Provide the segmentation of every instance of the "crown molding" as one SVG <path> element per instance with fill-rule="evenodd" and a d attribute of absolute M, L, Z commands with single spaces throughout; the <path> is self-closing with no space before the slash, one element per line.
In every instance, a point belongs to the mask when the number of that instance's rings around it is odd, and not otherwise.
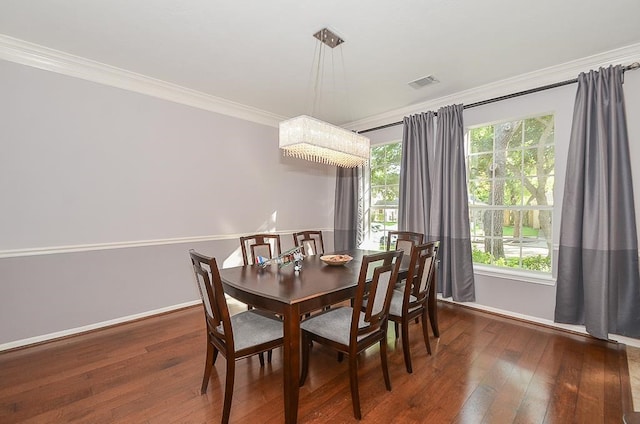
<path fill-rule="evenodd" d="M 582 72 L 601 67 L 620 64 L 625 65 L 636 62 L 640 59 L 640 43 L 639 43 L 558 65 L 542 69 L 442 97 L 369 117 L 343 125 L 347 129 L 359 131 L 401 121 L 405 117 L 413 114 L 436 109 L 440 107 L 452 104 L 468 104 L 498 97 L 555 83 L 575 78 Z"/>
<path fill-rule="evenodd" d="M 279 122 L 288 118 L 272 113 L 139 74 L 15 38 L 0 34 L 0 59 L 135 92 L 221 114 L 230 116 L 278 128 Z M 362 130 L 400 121 L 406 116 L 452 104 L 468 104 L 538 87 L 576 77 L 580 73 L 591 69 L 614 64 L 628 64 L 637 60 L 640 56 L 640 43 L 605 52 L 559 65 L 531 72 L 446 96 L 369 117 L 341 126 L 351 130 Z"/>
<path fill-rule="evenodd" d="M 287 118 L 275 114 L 210 95 L 136 73 L 49 48 L 5 35 L 0 34 L 0 59 L 94 82 L 131 91 L 185 105 L 274 127 L 278 126 L 279 122 Z"/>

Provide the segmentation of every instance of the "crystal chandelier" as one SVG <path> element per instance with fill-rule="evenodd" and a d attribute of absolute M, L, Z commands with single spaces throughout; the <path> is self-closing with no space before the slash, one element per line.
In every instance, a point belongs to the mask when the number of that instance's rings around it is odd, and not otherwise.
<path fill-rule="evenodd" d="M 351 168 L 363 165 L 369 160 L 370 142 L 368 138 L 359 134 L 333 125 L 318 119 L 306 115 L 302 115 L 282 122 L 279 126 L 279 146 L 285 155 L 316 162 L 342 167 Z M 326 28 L 319 31 L 314 35 L 321 43 L 333 48 L 343 43 L 342 39 Z M 316 88 L 318 87 L 319 71 L 316 75 Z M 320 49 L 318 60 L 319 65 L 322 50 Z"/>

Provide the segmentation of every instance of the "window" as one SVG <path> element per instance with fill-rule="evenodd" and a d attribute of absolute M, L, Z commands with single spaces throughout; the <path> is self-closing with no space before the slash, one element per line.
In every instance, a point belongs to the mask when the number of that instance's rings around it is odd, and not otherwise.
<path fill-rule="evenodd" d="M 399 187 L 402 146 L 400 141 L 387 144 L 371 146 L 369 181 L 367 185 L 369 192 L 365 194 L 365 198 L 368 203 L 365 207 L 365 217 L 367 224 L 365 241 L 361 246 L 368 249 L 383 250 L 386 246 L 386 239 L 388 230 L 397 230 Z"/>
<path fill-rule="evenodd" d="M 553 192 L 554 184 L 554 115 L 544 115 L 474 127 L 467 131 L 467 168 L 471 238 L 474 263 L 551 273 Z"/>

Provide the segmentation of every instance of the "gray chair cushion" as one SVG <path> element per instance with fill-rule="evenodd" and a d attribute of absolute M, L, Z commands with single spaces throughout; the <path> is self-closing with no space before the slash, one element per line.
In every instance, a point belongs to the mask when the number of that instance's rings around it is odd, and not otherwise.
<path fill-rule="evenodd" d="M 231 316 L 231 322 L 234 339 L 235 349 L 236 352 L 246 348 L 278 339 L 283 337 L 283 328 L 282 321 L 276 317 L 257 310 L 248 310 Z M 222 326 L 218 326 L 218 330 L 223 333 Z"/>
<path fill-rule="evenodd" d="M 389 311 L 390 315 L 398 316 L 402 316 L 402 308 L 404 293 L 397 290 L 394 290 Z M 411 295 L 410 294 L 409 301 L 412 302 L 416 300 L 415 296 Z M 413 311 L 419 307 L 415 307 L 408 310 Z"/>
<path fill-rule="evenodd" d="M 345 345 L 349 345 L 350 329 L 353 311 L 351 307 L 344 306 L 333 308 L 325 312 L 320 313 L 305 320 L 301 324 L 301 329 L 325 338 Z M 369 325 L 364 320 L 364 314 L 361 312 L 359 320 L 359 328 L 367 327 Z M 365 336 L 359 336 L 360 339 Z"/>

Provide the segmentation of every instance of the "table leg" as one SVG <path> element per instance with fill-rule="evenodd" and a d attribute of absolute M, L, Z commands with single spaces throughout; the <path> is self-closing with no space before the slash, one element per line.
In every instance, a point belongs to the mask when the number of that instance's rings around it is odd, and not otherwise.
<path fill-rule="evenodd" d="M 428 302 L 428 307 L 429 319 L 433 333 L 436 338 L 440 336 L 438 327 L 437 310 L 437 266 L 434 271 L 433 280 L 430 289 L 429 297 Z"/>
<path fill-rule="evenodd" d="M 284 362 L 283 367 L 284 391 L 285 423 L 289 424 L 293 424 L 297 423 L 297 418 L 299 394 L 300 362 L 300 341 L 301 337 L 299 308 L 293 305 L 284 313 L 284 345 L 283 350 Z"/>

